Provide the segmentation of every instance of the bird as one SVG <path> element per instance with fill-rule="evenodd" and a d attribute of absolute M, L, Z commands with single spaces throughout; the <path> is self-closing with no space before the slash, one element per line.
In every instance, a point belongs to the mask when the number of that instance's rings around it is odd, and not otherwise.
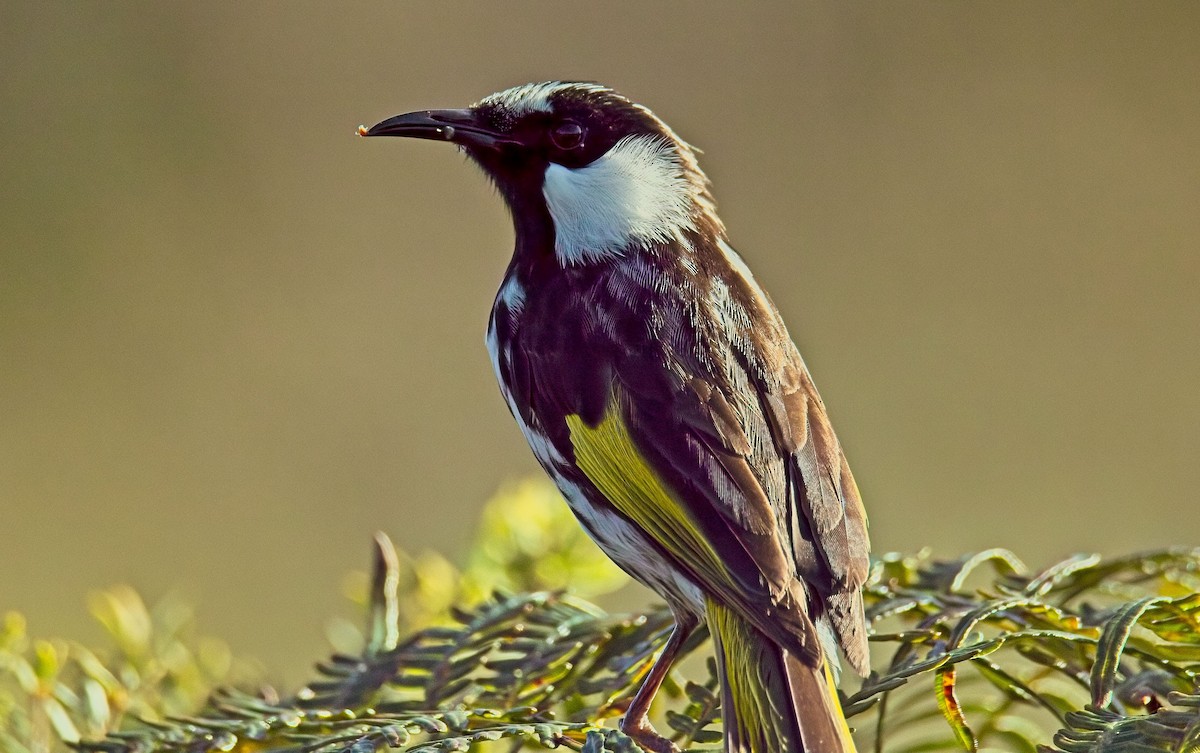
<path fill-rule="evenodd" d="M 504 198 L 512 216 L 516 245 L 492 308 L 485 339 L 504 399 L 534 454 L 590 537 L 616 564 L 667 601 L 674 628 L 627 707 L 619 728 L 646 751 L 678 751 L 648 720 L 651 702 L 688 638 L 704 623 L 713 639 L 720 681 L 724 749 L 730 753 L 844 753 L 856 750 L 836 690 L 842 655 L 860 676 L 869 670 L 862 588 L 869 571 L 869 537 L 861 496 L 813 381 L 774 303 L 729 241 L 697 151 L 648 109 L 601 84 L 571 80 L 522 84 L 485 97 L 468 108 L 413 111 L 358 129 L 359 136 L 424 138 L 454 144 L 482 169 Z"/>

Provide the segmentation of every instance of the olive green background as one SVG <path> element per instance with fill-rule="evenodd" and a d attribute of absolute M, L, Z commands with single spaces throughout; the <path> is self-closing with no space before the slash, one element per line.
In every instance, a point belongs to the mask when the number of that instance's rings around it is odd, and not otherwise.
<path fill-rule="evenodd" d="M 199 604 L 200 625 L 294 682 L 325 651 L 324 622 L 344 607 L 342 574 L 366 565 L 370 533 L 382 528 L 409 550 L 460 551 L 482 501 L 503 482 L 537 470 L 495 387 L 483 343 L 484 323 L 512 244 L 506 209 L 480 174 L 445 144 L 354 138 L 354 127 L 411 109 L 465 105 L 501 87 L 548 78 L 600 79 L 649 106 L 703 151 L 732 239 L 778 302 L 817 380 L 865 495 L 877 551 L 931 547 L 945 555 L 1002 544 L 1037 564 L 1081 549 L 1114 552 L 1200 540 L 1200 342 L 1200 7 L 1198 3 L 546 3 L 4 3 L 0 21 L 0 607 L 25 610 L 35 633 L 89 636 L 83 598 L 89 590 L 126 580 L 152 597 L 174 587 Z"/>

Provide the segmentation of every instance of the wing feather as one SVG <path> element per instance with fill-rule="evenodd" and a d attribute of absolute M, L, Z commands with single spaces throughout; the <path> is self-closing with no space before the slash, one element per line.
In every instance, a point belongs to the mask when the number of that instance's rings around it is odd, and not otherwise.
<path fill-rule="evenodd" d="M 684 268 L 664 258 L 636 255 L 611 262 L 603 271 L 582 267 L 542 278 L 526 303 L 525 330 L 512 338 L 513 386 L 525 413 L 543 427 L 564 458 L 573 459 L 598 497 L 649 535 L 705 591 L 738 610 L 773 639 L 814 661 L 820 651 L 813 617 L 829 621 L 853 667 L 863 672 L 867 654 L 860 589 L 868 573 L 866 518 L 857 489 L 815 387 L 778 314 L 766 295 L 716 248 L 696 248 L 705 263 L 683 280 Z"/>

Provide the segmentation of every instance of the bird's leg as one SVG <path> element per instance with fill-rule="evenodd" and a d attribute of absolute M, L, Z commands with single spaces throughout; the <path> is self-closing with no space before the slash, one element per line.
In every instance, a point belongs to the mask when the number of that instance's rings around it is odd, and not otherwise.
<path fill-rule="evenodd" d="M 675 626 L 665 645 L 633 699 L 620 723 L 620 730 L 644 749 L 653 753 L 678 753 L 680 748 L 657 732 L 649 722 L 648 713 L 652 701 L 684 643 L 698 625 L 697 618 L 683 611 L 675 611 Z"/>

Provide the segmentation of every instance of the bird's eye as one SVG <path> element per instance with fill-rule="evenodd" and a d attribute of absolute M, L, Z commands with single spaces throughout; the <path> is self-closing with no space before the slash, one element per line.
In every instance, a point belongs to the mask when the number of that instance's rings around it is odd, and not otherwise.
<path fill-rule="evenodd" d="M 583 145 L 585 133 L 584 128 L 578 123 L 571 121 L 566 121 L 555 126 L 551 132 L 551 139 L 558 148 L 564 150 L 573 150 Z"/>

